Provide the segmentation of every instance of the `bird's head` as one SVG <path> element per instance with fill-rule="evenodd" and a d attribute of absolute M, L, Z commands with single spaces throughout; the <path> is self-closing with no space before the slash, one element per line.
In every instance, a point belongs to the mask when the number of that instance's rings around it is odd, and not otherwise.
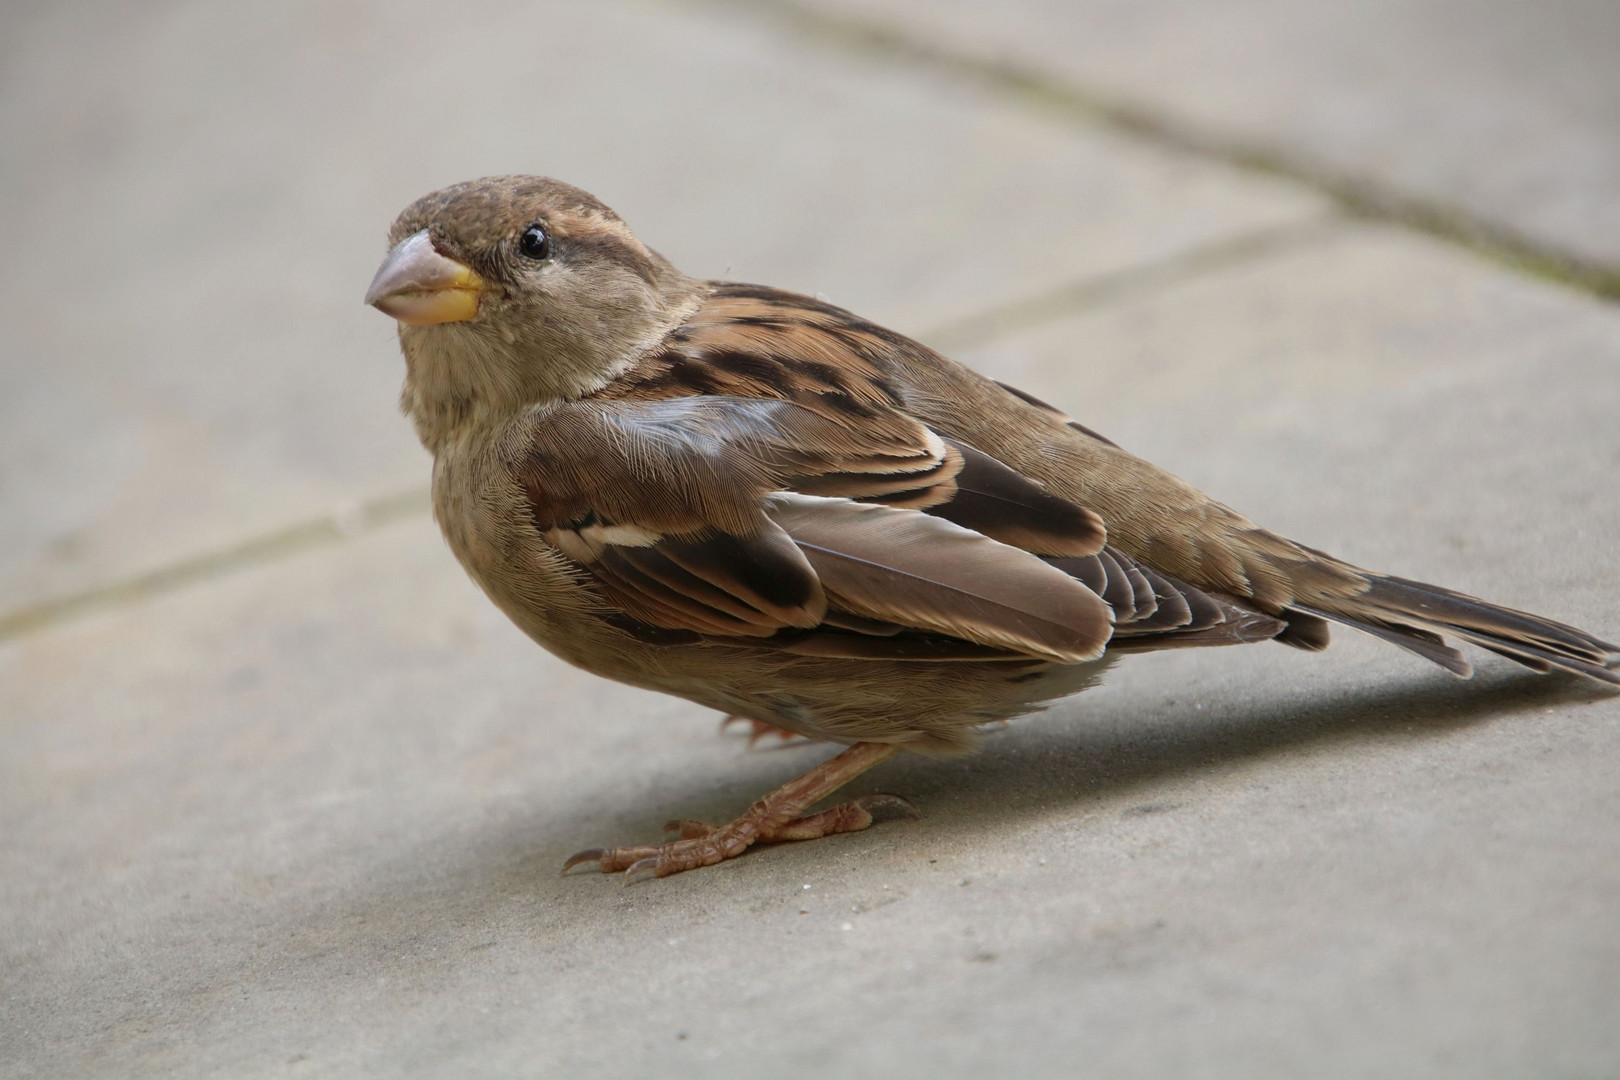
<path fill-rule="evenodd" d="M 468 418 L 507 415 L 529 406 L 584 395 L 606 384 L 678 323 L 695 303 L 700 286 L 640 242 L 613 210 L 578 188 L 542 176 L 495 176 L 453 185 L 418 199 L 398 216 L 389 234 L 390 249 L 364 300 L 397 320 L 408 372 L 401 404 L 430 448 Z"/>

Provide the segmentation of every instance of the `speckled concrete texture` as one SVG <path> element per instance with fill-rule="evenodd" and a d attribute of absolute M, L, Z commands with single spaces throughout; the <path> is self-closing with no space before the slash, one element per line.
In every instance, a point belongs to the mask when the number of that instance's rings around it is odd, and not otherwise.
<path fill-rule="evenodd" d="M 0 276 L 0 795 L 0 1077 L 151 1077 L 1609 1077 L 1620 1060 L 1620 697 L 1478 654 L 1471 683 L 1349 631 L 1320 657 L 1268 645 L 1130 658 L 1098 689 L 999 731 L 970 759 L 889 761 L 853 787 L 906 795 L 924 816 L 627 888 L 605 876 L 556 873 L 575 849 L 651 839 L 671 816 L 723 819 L 829 753 L 803 744 L 751 751 L 704 709 L 585 676 L 524 640 L 457 568 L 421 504 L 428 460 L 393 407 L 401 367 L 387 320 L 358 304 L 393 213 L 428 187 L 488 171 L 546 170 L 597 190 L 682 266 L 821 292 L 1035 393 L 1270 526 L 1353 559 L 1620 635 L 1620 306 L 1403 226 L 1341 216 L 1323 193 L 1021 101 L 757 7 L 702 3 L 424 5 L 23 5 L 0 17 L 0 210 L 11 243 Z M 1259 51 L 1233 80 L 1306 79 L 1312 65 Z M 921 7 L 887 1 L 869 11 L 926 37 L 944 25 Z M 1470 161 L 1481 188 L 1526 167 L 1522 147 Z M 1093 66 L 1077 54 L 1074 71 L 1127 93 L 1126 54 Z M 1534 233 L 1548 204 L 1529 197 L 1499 212 Z M 1005 10 L 983 6 L 983 42 L 1014 42 Z M 1529 67 L 1523 100 L 1564 93 Z M 1315 94 L 1344 78 L 1327 51 Z"/>
<path fill-rule="evenodd" d="M 835 15 L 927 47 L 939 47 L 1067 86 L 1099 101 L 1141 110 L 1152 122 L 1181 127 L 1192 139 L 1375 189 L 1376 197 L 1417 198 L 1442 215 L 1473 219 L 1615 273 L 1620 257 L 1620 81 L 1613 59 L 1620 44 L 1620 6 L 1606 0 L 1361 0 L 1002 0 L 766 0 L 772 4 Z"/>

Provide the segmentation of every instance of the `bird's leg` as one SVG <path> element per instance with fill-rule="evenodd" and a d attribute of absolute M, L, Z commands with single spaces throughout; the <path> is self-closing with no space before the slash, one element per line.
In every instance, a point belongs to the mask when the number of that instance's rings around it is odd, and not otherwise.
<path fill-rule="evenodd" d="M 875 743 L 857 743 L 762 798 L 738 819 L 716 828 L 692 821 L 672 822 L 670 828 L 682 838 L 658 845 L 586 850 L 567 860 L 563 872 L 583 863 L 596 862 L 604 874 L 624 870 L 627 883 L 649 875 L 663 877 L 738 856 L 756 842 L 799 840 L 864 829 L 872 823 L 872 808 L 899 806 L 910 810 L 909 804 L 893 795 L 868 795 L 811 815 L 801 817 L 806 809 L 856 777 L 900 751 L 898 746 Z"/>
<path fill-rule="evenodd" d="M 732 714 L 725 717 L 720 724 L 720 730 L 723 732 L 734 723 L 741 722 L 751 725 L 748 737 L 748 746 L 751 750 L 762 738 L 775 734 L 783 743 L 805 737 L 762 721 L 738 714 Z"/>
<path fill-rule="evenodd" d="M 812 839 L 827 835 L 863 830 L 873 823 L 872 809 L 896 809 L 913 815 L 917 814 L 916 808 L 908 801 L 898 796 L 886 793 L 872 793 L 835 806 L 819 813 L 796 818 L 775 829 L 760 834 L 756 839 L 760 842 L 776 842 Z M 707 836 L 716 831 L 717 826 L 691 819 L 676 819 L 665 824 L 665 834 L 674 833 L 680 839 L 694 839 Z"/>

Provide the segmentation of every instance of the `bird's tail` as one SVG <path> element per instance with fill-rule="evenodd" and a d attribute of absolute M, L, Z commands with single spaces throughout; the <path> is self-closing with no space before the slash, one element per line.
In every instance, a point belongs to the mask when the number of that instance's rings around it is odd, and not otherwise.
<path fill-rule="evenodd" d="M 1539 672 L 1561 670 L 1620 686 L 1620 647 L 1580 630 L 1536 615 L 1495 605 L 1442 587 L 1395 577 L 1363 572 L 1368 587 L 1354 596 L 1323 596 L 1294 602 L 1283 615 L 1291 625 L 1278 639 L 1307 649 L 1326 645 L 1326 626 L 1315 620 L 1324 619 L 1352 626 L 1424 657 L 1461 677 L 1468 677 L 1473 669 L 1461 653 L 1445 643 L 1446 635 L 1475 644 Z"/>

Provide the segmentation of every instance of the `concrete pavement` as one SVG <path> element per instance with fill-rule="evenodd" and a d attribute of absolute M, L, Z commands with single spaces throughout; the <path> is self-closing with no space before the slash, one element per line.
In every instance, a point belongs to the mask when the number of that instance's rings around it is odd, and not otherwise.
<path fill-rule="evenodd" d="M 1506 5 L 1489 5 L 1456 41 L 1446 0 L 1358 16 L 1230 2 L 1221 20 L 1180 6 L 641 3 L 249 7 L 168 2 L 137 11 L 89 2 L 15 8 L 0 36 L 0 208 L 10 246 L 0 281 L 0 731 L 0 1077 L 269 1076 L 1610 1076 L 1619 1058 L 1620 698 L 1479 656 L 1471 684 L 1347 631 L 1324 657 L 1269 646 L 1133 658 L 1099 689 L 995 734 L 974 759 L 889 762 L 857 786 L 911 797 L 925 816 L 633 888 L 555 870 L 574 849 L 651 838 L 669 816 L 725 818 L 827 752 L 807 745 L 748 753 L 701 708 L 586 677 L 534 648 L 464 578 L 424 513 L 427 460 L 393 406 L 401 367 L 387 321 L 358 304 L 393 213 L 431 186 L 492 171 L 547 171 L 595 190 L 683 268 L 820 292 L 1026 388 L 1276 529 L 1354 559 L 1620 635 L 1620 308 L 1556 266 L 1615 267 L 1606 145 L 1590 129 L 1615 76 L 1547 57 L 1617 44 L 1597 8 L 1537 24 L 1536 48 L 1501 79 L 1494 41 L 1526 39 Z M 1148 103 L 1220 145 L 1236 132 L 1478 222 L 1525 246 L 1469 249 L 1423 220 L 1357 217 L 1307 170 L 1263 170 L 1024 95 L 937 56 L 947 48 Z M 1358 59 L 1383 42 L 1393 77 L 1373 78 Z M 850 22 L 891 28 L 879 49 Z"/>

